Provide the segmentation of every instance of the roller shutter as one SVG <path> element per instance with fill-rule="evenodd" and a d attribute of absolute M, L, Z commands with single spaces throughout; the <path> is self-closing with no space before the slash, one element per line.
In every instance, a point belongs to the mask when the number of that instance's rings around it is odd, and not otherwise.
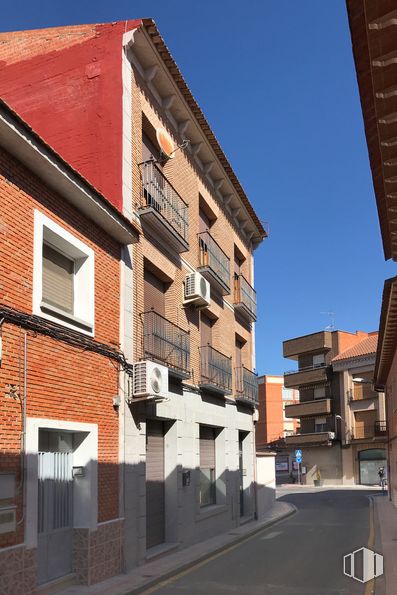
<path fill-rule="evenodd" d="M 146 447 L 146 538 L 147 549 L 165 542 L 165 507 L 164 464 L 164 426 L 163 422 L 155 420 L 147 420 Z"/>

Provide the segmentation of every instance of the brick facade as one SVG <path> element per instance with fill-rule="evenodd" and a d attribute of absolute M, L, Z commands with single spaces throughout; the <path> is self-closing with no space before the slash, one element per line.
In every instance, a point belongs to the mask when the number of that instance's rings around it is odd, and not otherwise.
<path fill-rule="evenodd" d="M 16 474 L 17 492 L 16 499 L 7 503 L 17 505 L 18 531 L 0 535 L 0 547 L 15 546 L 24 542 L 24 529 L 22 501 L 23 486 L 21 472 L 22 459 L 20 454 L 22 425 L 21 402 L 23 395 L 24 361 L 24 334 L 27 333 L 26 418 L 43 418 L 63 421 L 92 423 L 98 425 L 98 522 L 119 519 L 118 488 L 119 477 L 118 456 L 118 415 L 112 404 L 112 397 L 118 393 L 118 364 L 99 354 L 71 345 L 56 338 L 27 330 L 6 320 L 1 326 L 2 346 L 2 360 L 0 370 L 0 466 L 2 471 Z M 0 202 L 2 206 L 0 218 L 0 271 L 1 305 L 32 315 L 34 218 L 34 211 L 38 210 L 92 248 L 95 254 L 95 339 L 116 349 L 119 345 L 119 325 L 120 245 L 53 191 L 9 154 L 0 150 Z M 9 385 L 14 385 L 17 389 L 11 394 Z"/>

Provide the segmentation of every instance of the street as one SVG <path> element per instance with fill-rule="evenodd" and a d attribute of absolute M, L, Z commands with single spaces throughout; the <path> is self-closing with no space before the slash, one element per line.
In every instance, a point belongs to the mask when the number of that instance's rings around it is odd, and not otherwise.
<path fill-rule="evenodd" d="M 145 592 L 163 595 L 180 594 L 218 594 L 237 593 L 245 595 L 255 594 L 276 595 L 365 595 L 372 593 L 369 587 L 343 575 L 343 556 L 363 546 L 367 546 L 370 532 L 370 502 L 368 497 L 374 491 L 341 489 L 301 490 L 289 489 L 279 491 L 278 497 L 295 505 L 298 510 L 295 514 L 219 554 L 164 582 Z"/>

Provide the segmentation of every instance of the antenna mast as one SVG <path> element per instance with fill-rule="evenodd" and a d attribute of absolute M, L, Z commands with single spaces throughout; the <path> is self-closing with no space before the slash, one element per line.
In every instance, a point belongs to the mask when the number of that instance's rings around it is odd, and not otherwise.
<path fill-rule="evenodd" d="M 322 311 L 321 314 L 325 314 L 329 316 L 330 318 L 330 324 L 326 326 L 324 330 L 328 331 L 332 331 L 335 330 L 335 312 L 333 311 Z"/>

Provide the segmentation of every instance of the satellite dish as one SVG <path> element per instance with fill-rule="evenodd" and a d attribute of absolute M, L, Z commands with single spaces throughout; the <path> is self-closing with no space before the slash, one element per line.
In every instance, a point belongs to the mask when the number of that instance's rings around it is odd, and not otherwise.
<path fill-rule="evenodd" d="M 162 153 L 168 158 L 173 158 L 175 149 L 174 147 L 174 143 L 171 137 L 167 131 L 163 128 L 156 128 L 156 137 L 157 141 Z"/>

